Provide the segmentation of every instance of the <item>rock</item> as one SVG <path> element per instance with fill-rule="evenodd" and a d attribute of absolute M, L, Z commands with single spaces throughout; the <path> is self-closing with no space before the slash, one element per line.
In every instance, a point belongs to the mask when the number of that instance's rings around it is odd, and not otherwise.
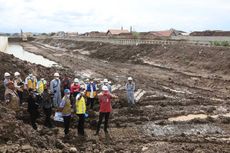
<path fill-rule="evenodd" d="M 115 150 L 113 149 L 107 149 L 102 152 L 104 153 L 115 153 Z"/>
<path fill-rule="evenodd" d="M 12 145 L 12 141 L 7 141 L 7 145 Z"/>
<path fill-rule="evenodd" d="M 148 150 L 148 147 L 144 147 L 146 146 L 142 147 L 142 151 L 144 151 Z"/>
<path fill-rule="evenodd" d="M 70 153 L 77 153 L 78 151 L 75 147 L 71 147 L 69 150 Z"/>
<path fill-rule="evenodd" d="M 93 153 L 94 152 L 95 153 L 99 153 L 100 151 L 98 149 L 94 149 Z"/>
<path fill-rule="evenodd" d="M 23 152 L 33 152 L 33 147 L 28 144 L 27 145 L 23 145 L 21 149 Z"/>
<path fill-rule="evenodd" d="M 63 149 L 67 147 L 66 146 L 60 139 L 57 139 L 56 143 L 56 147 L 59 149 Z"/>

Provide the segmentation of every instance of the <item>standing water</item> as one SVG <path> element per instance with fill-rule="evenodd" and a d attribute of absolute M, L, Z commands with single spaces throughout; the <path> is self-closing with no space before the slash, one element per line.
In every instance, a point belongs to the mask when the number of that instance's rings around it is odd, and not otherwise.
<path fill-rule="evenodd" d="M 9 44 L 8 48 L 4 52 L 8 54 L 12 54 L 16 57 L 22 60 L 23 60 L 33 63 L 42 65 L 46 67 L 50 67 L 55 65 L 59 65 L 55 62 L 45 58 L 42 56 L 34 54 L 24 50 L 23 47 L 17 44 Z"/>

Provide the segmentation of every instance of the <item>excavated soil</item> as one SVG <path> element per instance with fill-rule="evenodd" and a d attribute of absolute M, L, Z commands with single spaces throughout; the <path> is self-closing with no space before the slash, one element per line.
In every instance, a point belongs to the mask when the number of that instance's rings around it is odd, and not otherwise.
<path fill-rule="evenodd" d="M 63 137 L 63 130 L 58 126 L 52 130 L 42 129 L 41 131 L 35 132 L 35 136 L 39 135 L 34 143 L 28 144 L 34 149 L 40 150 L 50 149 L 50 152 L 60 151 L 67 152 L 74 146 L 79 152 L 143 152 L 150 153 L 169 152 L 194 153 L 209 152 L 213 153 L 220 152 L 230 153 L 230 145 L 229 88 L 230 83 L 229 74 L 229 53 L 230 49 L 226 48 L 207 47 L 179 45 L 168 46 L 162 45 L 149 45 L 123 46 L 94 42 L 80 42 L 71 40 L 51 39 L 40 39 L 35 41 L 21 44 L 25 50 L 41 55 L 61 64 L 69 72 L 73 72 L 74 76 L 101 78 L 109 78 L 114 83 L 114 89 L 113 93 L 119 96 L 119 100 L 113 102 L 113 113 L 111 114 L 109 135 L 105 135 L 102 131 L 99 137 L 93 135 L 95 126 L 90 121 L 98 118 L 97 107 L 96 113 L 90 112 L 90 118 L 86 123 L 86 129 L 87 137 L 83 139 L 76 136 L 76 130 L 73 125 L 71 132 L 72 137 L 66 138 Z M 130 110 L 127 107 L 127 102 L 125 92 L 123 86 L 128 76 L 133 76 L 137 89 L 135 96 L 138 101 L 137 107 Z M 12 133 L 12 137 L 8 139 L 2 139 L 1 145 L 9 148 L 13 145 L 9 141 L 15 142 L 21 150 L 22 144 L 27 144 L 27 141 L 22 143 L 13 137 L 15 135 L 28 139 L 25 135 Z M 21 127 L 32 130 L 26 123 L 22 124 L 26 119 L 19 120 L 13 119 L 14 122 L 19 122 Z M 42 147 L 39 141 L 41 139 L 47 143 L 47 147 Z M 5 115 L 1 119 L 2 123 L 6 122 Z M 22 70 L 27 67 L 24 63 Z M 47 75 L 49 68 L 43 68 L 47 70 Z M 13 66 L 9 64 L 9 69 Z M 2 68 L 1 72 L 6 70 Z"/>

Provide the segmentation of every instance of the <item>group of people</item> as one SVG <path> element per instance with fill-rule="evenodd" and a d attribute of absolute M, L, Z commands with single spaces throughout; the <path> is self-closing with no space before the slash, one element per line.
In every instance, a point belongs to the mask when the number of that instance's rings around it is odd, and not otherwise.
<path fill-rule="evenodd" d="M 112 110 L 111 99 L 118 98 L 116 95 L 112 94 L 112 90 L 111 83 L 106 79 L 99 83 L 92 79 L 88 79 L 81 81 L 77 78 L 73 79 L 73 83 L 66 74 L 61 81 L 59 73 L 54 73 L 54 78 L 50 82 L 45 80 L 44 78 L 38 78 L 31 73 L 25 79 L 25 81 L 22 80 L 19 72 L 14 72 L 14 79 L 12 79 L 10 74 L 7 71 L 4 75 L 5 97 L 5 103 L 7 107 L 12 109 L 17 112 L 20 111 L 20 105 L 22 105 L 24 101 L 28 102 L 28 111 L 30 115 L 32 127 L 37 130 L 36 120 L 39 115 L 39 107 L 43 108 L 45 116 L 45 120 L 44 124 L 46 127 L 53 128 L 51 117 L 53 110 L 61 112 L 64 122 L 64 131 L 65 135 L 69 134 L 70 123 L 72 114 L 76 114 L 78 117 L 78 135 L 83 136 L 85 135 L 84 128 L 84 123 L 87 116 L 86 109 L 94 109 L 95 98 L 97 98 L 99 102 L 100 107 L 99 112 L 99 120 L 97 124 L 97 129 L 95 135 L 99 135 L 100 127 L 104 118 L 104 132 L 108 134 L 108 123 L 110 114 Z M 125 86 L 127 93 L 129 108 L 136 104 L 135 103 L 134 96 L 135 84 L 130 76 Z M 24 98 L 25 93 L 29 93 L 25 101 Z"/>

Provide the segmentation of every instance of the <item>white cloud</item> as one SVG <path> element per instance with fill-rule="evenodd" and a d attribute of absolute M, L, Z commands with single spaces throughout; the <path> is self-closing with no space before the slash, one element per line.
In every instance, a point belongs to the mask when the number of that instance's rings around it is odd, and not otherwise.
<path fill-rule="evenodd" d="M 217 29 L 229 30 L 228 25 L 230 21 L 227 16 L 230 12 L 230 0 L 147 0 L 68 0 L 0 0 L 0 32 L 14 32 L 19 31 L 21 27 L 24 31 L 45 32 L 57 31 L 61 30 L 68 31 L 75 31 L 82 32 L 96 30 L 105 31 L 109 28 L 119 28 L 122 26 L 127 29 L 132 25 L 136 31 L 141 31 L 157 30 L 164 29 L 175 28 L 188 31 L 194 30 Z"/>

